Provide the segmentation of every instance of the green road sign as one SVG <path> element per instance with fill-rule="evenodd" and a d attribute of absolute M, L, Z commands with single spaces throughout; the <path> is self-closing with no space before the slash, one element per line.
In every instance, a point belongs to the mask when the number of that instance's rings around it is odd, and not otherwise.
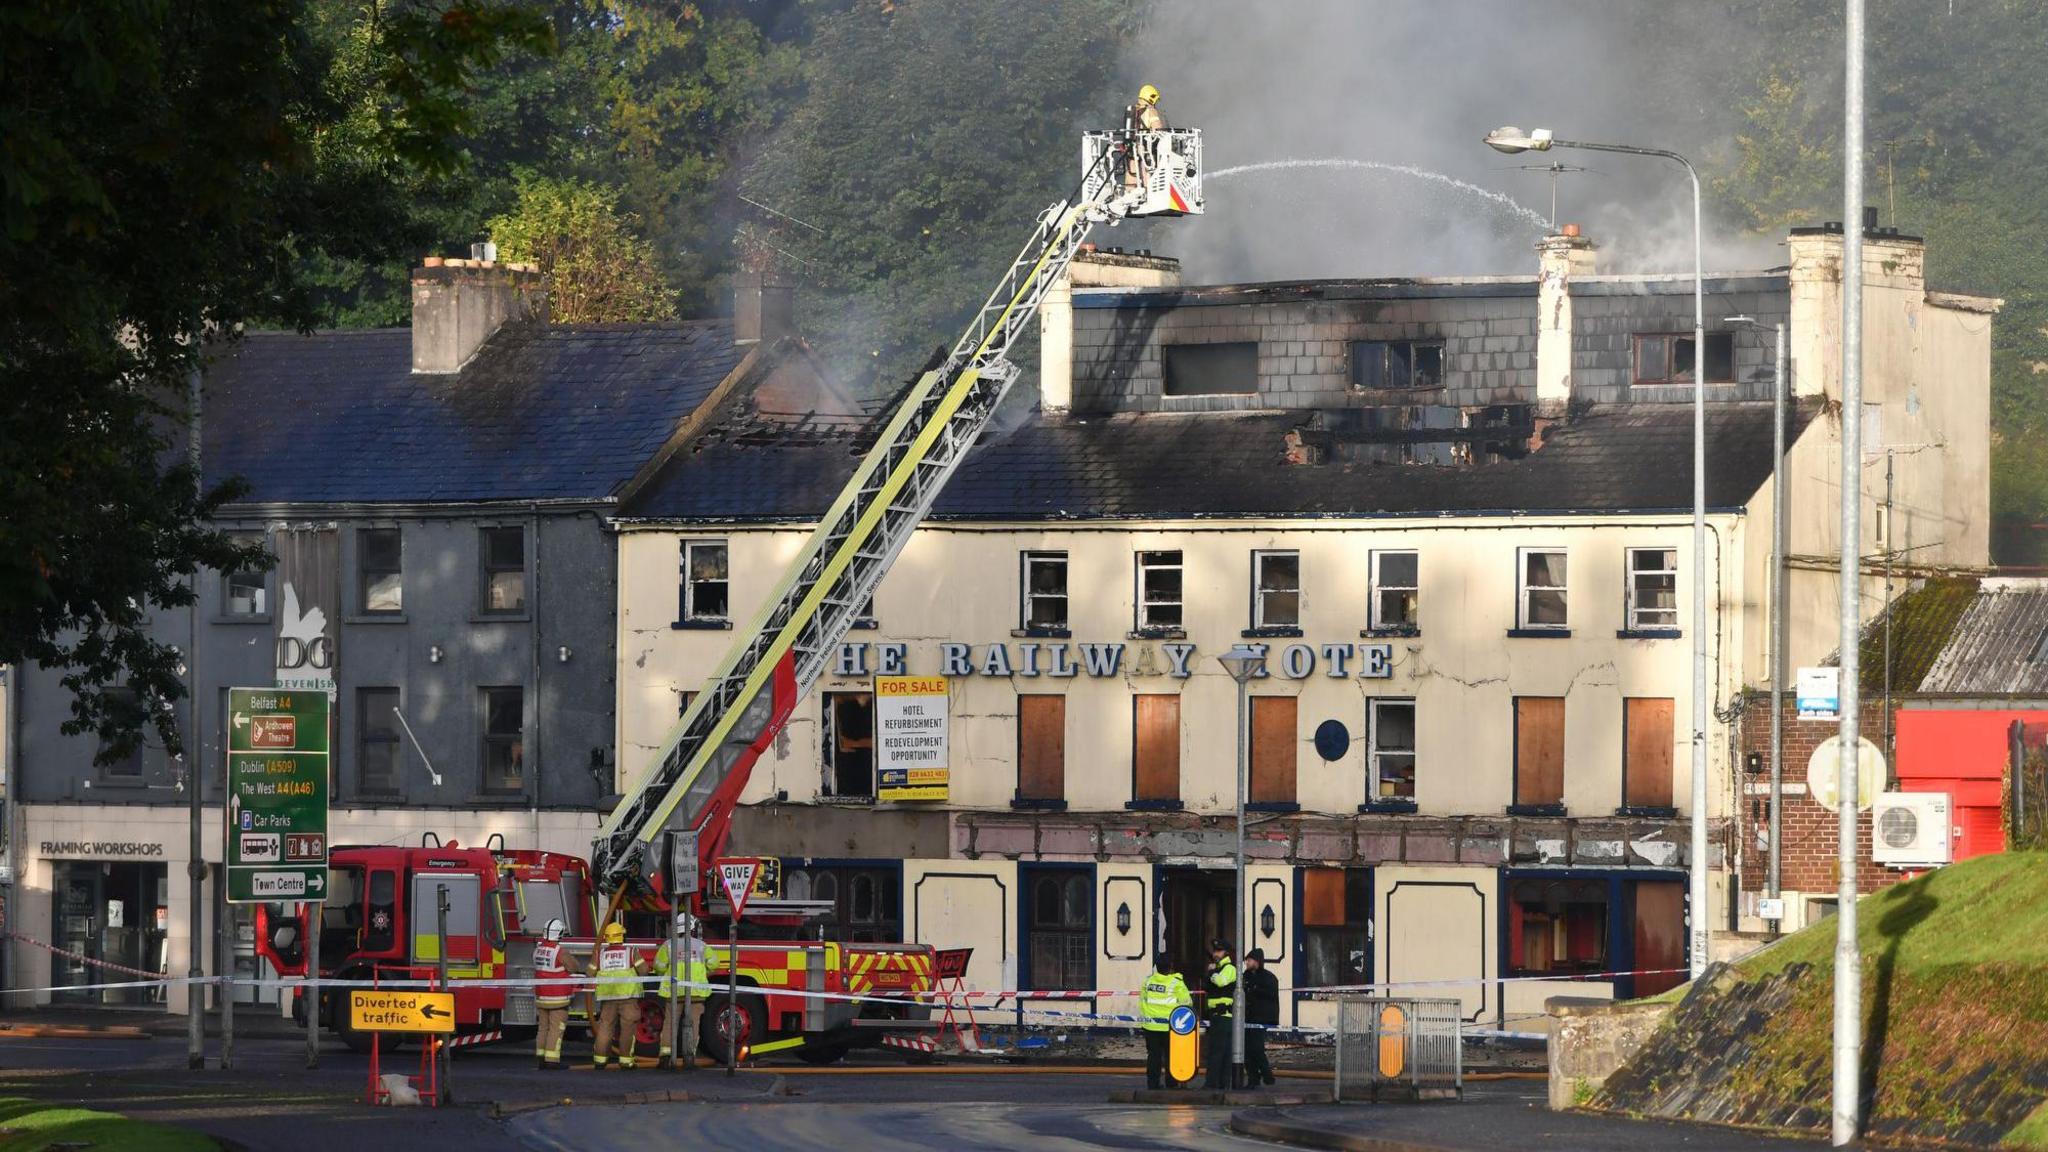
<path fill-rule="evenodd" d="M 330 697 L 321 691 L 262 688 L 230 689 L 229 716 L 227 843 L 228 901 L 238 903 L 325 899 L 328 885 L 329 755 Z"/>

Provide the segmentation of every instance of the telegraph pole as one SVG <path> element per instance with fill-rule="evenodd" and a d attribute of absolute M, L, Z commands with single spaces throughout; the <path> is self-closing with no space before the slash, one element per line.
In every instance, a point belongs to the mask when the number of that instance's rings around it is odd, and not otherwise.
<path fill-rule="evenodd" d="M 1842 286 L 1842 381 L 1840 485 L 1840 698 L 1838 812 L 1839 874 L 1833 1000 L 1832 1144 L 1840 1148 L 1857 1140 L 1861 1117 L 1861 975 L 1857 928 L 1857 893 L 1860 708 L 1860 613 L 1862 362 L 1863 294 L 1864 0 L 1845 0 L 1845 119 L 1843 141 L 1844 184 Z"/>

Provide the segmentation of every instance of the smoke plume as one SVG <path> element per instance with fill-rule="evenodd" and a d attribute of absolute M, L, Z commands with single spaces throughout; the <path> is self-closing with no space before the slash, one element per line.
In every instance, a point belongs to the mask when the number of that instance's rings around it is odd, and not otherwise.
<path fill-rule="evenodd" d="M 1679 28 L 1665 5 L 1611 0 L 1266 0 L 1251 4 L 1178 0 L 1157 5 L 1125 60 L 1129 82 L 1159 85 L 1171 124 L 1204 129 L 1209 172 L 1290 159 L 1364 160 L 1388 167 L 1267 168 L 1210 180 L 1206 215 L 1110 240 L 1142 243 L 1182 258 L 1189 282 L 1376 276 L 1532 274 L 1541 225 L 1484 193 L 1499 193 L 1548 221 L 1555 179 L 1558 223 L 1579 223 L 1599 245 L 1602 272 L 1690 272 L 1692 264 L 1691 199 L 1683 170 L 1668 161 L 1583 151 L 1500 155 L 1481 144 L 1486 132 L 1501 125 L 1552 128 L 1560 138 L 1632 144 L 1683 151 L 1705 170 L 1710 156 L 1725 153 L 1737 116 L 1687 87 L 1672 64 L 1690 43 L 1714 44 L 1714 17 L 1695 7 Z M 1718 271 L 1781 264 L 1780 237 L 1745 236 L 1717 223 L 1708 198 L 1707 265 Z M 1417 169 L 1474 186 L 1470 189 L 1399 169 Z M 1552 161 L 1583 171 L 1545 172 Z"/>

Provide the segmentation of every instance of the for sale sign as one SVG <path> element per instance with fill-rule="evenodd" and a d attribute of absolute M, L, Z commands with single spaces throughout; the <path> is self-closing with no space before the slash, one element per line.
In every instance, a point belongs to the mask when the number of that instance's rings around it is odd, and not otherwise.
<path fill-rule="evenodd" d="M 329 696 L 325 691 L 260 688 L 230 689 L 226 850 L 229 902 L 244 903 L 284 900 L 324 900 L 327 890 L 329 791 Z"/>
<path fill-rule="evenodd" d="M 877 799 L 903 801 L 944 801 L 948 799 L 949 684 L 945 677 L 921 676 L 879 676 L 875 678 L 875 755 Z"/>

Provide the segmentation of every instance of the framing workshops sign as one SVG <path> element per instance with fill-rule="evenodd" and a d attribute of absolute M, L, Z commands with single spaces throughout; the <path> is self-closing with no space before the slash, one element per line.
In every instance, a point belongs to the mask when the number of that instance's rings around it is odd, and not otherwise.
<path fill-rule="evenodd" d="M 878 800 L 943 801 L 948 799 L 949 772 L 948 759 L 949 687 L 945 677 L 917 676 L 879 676 L 875 678 L 875 756 L 877 796 Z"/>
<path fill-rule="evenodd" d="M 263 688 L 230 689 L 226 855 L 230 903 L 325 899 L 328 879 L 329 758 L 329 696 L 321 690 L 300 691 Z"/>

